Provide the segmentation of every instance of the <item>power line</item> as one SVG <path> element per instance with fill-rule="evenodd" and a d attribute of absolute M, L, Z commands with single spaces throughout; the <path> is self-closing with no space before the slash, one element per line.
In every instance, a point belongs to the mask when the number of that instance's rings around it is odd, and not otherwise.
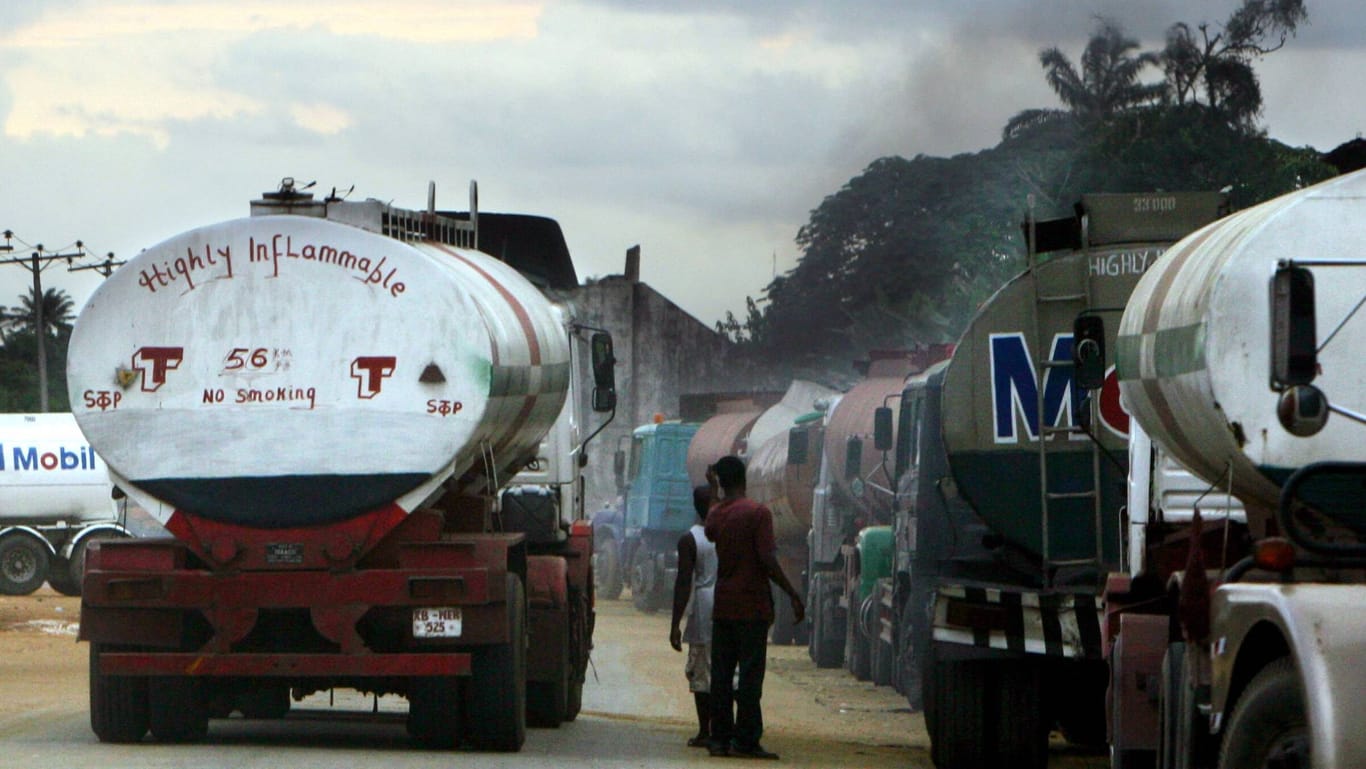
<path fill-rule="evenodd" d="M 16 240 L 23 251 L 31 249 L 29 256 L 11 256 L 0 258 L 0 265 L 20 265 L 31 272 L 33 283 L 33 322 L 37 345 L 37 357 L 39 380 L 39 412 L 48 412 L 48 378 L 47 373 L 45 320 L 43 316 L 44 294 L 40 274 L 54 262 L 65 260 L 69 271 L 92 269 L 99 270 L 108 278 L 114 267 L 124 262 L 115 262 L 113 253 L 109 252 L 103 263 L 77 266 L 74 261 L 88 256 L 81 239 L 54 252 L 46 251 L 42 244 L 31 245 L 14 237 L 12 230 L 5 230 L 2 234 L 5 242 L 0 245 L 0 253 L 14 254 Z M 0 306 L 0 316 L 7 320 L 28 319 L 26 314 L 4 314 Z"/>

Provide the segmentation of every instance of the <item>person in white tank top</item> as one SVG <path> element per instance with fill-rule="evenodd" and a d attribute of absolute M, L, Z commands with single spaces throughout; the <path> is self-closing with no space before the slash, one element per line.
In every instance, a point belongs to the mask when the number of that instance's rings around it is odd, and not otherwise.
<path fill-rule="evenodd" d="M 707 747 L 710 739 L 710 658 L 714 591 L 717 575 L 717 559 L 714 543 L 707 539 L 702 523 L 712 502 L 710 488 L 704 485 L 693 489 L 693 503 L 699 519 L 678 541 L 678 568 L 674 591 L 670 644 L 677 651 L 682 651 L 682 643 L 687 641 L 689 648 L 685 671 L 694 699 L 700 731 L 686 743 L 691 747 Z M 680 631 L 680 623 L 686 615 L 686 627 Z"/>

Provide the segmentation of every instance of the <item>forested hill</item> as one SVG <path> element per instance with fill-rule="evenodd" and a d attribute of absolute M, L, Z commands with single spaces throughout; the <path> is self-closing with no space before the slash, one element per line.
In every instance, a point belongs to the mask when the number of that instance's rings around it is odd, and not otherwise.
<path fill-rule="evenodd" d="M 948 158 L 924 156 L 879 158 L 819 204 L 796 237 L 802 254 L 796 267 L 770 282 L 761 298 L 750 300 L 743 318 L 732 315 L 718 327 L 740 343 L 743 354 L 762 367 L 830 382 L 868 350 L 954 340 L 983 300 L 1025 264 L 1025 248 L 1019 231 L 1032 195 L 1037 219 L 1068 215 L 1083 192 L 1227 190 L 1235 210 L 1337 174 L 1316 149 L 1287 147 L 1255 123 L 1261 112 L 1261 91 L 1251 64 L 1283 45 L 1306 15 L 1299 0 L 1246 0 L 1223 25 L 1173 25 L 1164 51 L 1144 53 L 1111 22 L 1101 20 L 1077 67 L 1055 47 L 1039 52 L 1044 74 L 1066 108 L 1025 110 L 1009 120 L 996 147 Z M 1161 72 L 1161 80 L 1142 82 L 1144 72 Z"/>

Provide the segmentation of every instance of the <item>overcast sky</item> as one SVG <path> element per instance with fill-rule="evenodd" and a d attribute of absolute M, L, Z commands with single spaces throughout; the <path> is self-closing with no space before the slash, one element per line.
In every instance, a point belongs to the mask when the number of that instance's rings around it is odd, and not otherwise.
<path fill-rule="evenodd" d="M 1038 50 L 1056 44 L 1077 61 L 1098 14 L 1114 19 L 1148 48 L 1158 48 L 1171 22 L 1223 21 L 1239 0 L 553 0 L 517 2 L 436 0 L 142 0 L 3 0 L 0 4 L 0 228 L 53 250 L 82 238 L 91 250 L 125 258 L 184 229 L 246 215 L 248 201 L 290 176 L 411 207 L 425 206 L 427 182 L 436 181 L 439 207 L 464 209 L 469 179 L 479 180 L 481 210 L 535 213 L 559 219 L 582 278 L 620 272 L 627 247 L 642 246 L 642 278 L 704 322 L 713 323 L 796 262 L 795 236 L 813 208 L 879 156 L 953 155 L 994 145 L 1007 118 L 1025 108 L 1058 106 L 1038 63 Z M 1306 0 L 1311 22 L 1286 47 L 1259 64 L 1266 104 L 1262 123 L 1274 139 L 1327 150 L 1366 131 L 1366 21 L 1356 0 Z M 63 287 L 82 304 L 98 279 L 93 273 L 68 274 L 62 265 L 43 273 L 44 287 Z M 32 278 L 18 266 L 0 266 L 0 304 L 13 306 Z"/>

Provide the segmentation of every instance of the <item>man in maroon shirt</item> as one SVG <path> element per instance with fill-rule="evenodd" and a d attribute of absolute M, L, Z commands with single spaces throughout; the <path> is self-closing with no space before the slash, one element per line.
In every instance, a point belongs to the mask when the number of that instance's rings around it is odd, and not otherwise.
<path fill-rule="evenodd" d="M 708 470 L 708 482 L 720 486 L 723 500 L 708 513 L 705 525 L 706 537 L 715 543 L 718 566 L 713 613 L 711 673 L 712 708 L 710 755 L 778 759 L 777 754 L 765 750 L 760 744 L 763 727 L 760 701 L 765 670 L 767 634 L 774 617 L 770 580 L 790 596 L 795 623 L 804 618 L 804 604 L 778 564 L 771 511 L 746 496 L 745 466 L 739 458 L 727 455 Z M 731 682 L 738 665 L 738 687 Z"/>

